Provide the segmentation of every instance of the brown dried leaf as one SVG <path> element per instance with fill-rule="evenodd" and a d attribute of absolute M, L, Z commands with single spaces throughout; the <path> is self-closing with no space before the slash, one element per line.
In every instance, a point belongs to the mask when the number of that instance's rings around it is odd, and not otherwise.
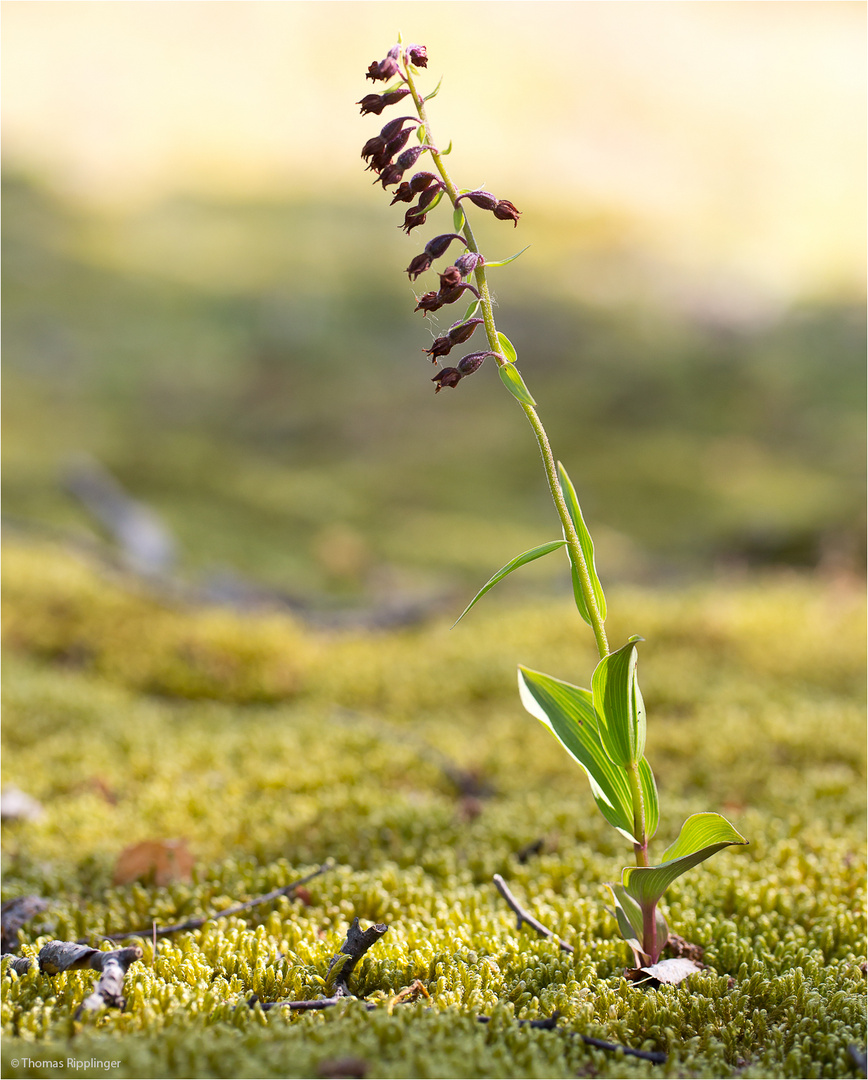
<path fill-rule="evenodd" d="M 113 876 L 113 884 L 122 885 L 137 881 L 163 886 L 175 881 L 189 881 L 194 860 L 184 839 L 178 840 L 154 840 L 144 841 L 126 848 L 118 857 Z"/>

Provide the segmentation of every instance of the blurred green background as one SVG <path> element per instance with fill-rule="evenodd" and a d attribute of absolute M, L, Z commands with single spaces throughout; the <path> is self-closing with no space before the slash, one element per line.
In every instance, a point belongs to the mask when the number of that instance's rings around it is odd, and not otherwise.
<path fill-rule="evenodd" d="M 13 532 L 97 543 L 101 529 L 64 487 L 71 467 L 86 453 L 160 516 L 177 541 L 180 572 L 192 581 L 227 573 L 313 602 L 443 594 L 477 584 L 519 551 L 557 535 L 531 432 L 492 369 L 435 398 L 425 348 L 461 311 L 423 320 L 403 269 L 429 236 L 452 228 L 443 208 L 408 239 L 396 227 L 402 216 L 364 172 L 358 149 L 381 124 L 357 114 L 367 66 L 402 33 L 429 46 L 431 87 L 446 73 L 431 119 L 460 186 L 485 185 L 524 211 L 518 229 L 476 212 L 482 250 L 495 259 L 532 245 L 517 263 L 491 272 L 500 328 L 510 336 L 557 453 L 570 470 L 594 533 L 604 580 L 681 580 L 722 570 L 785 566 L 837 574 L 861 571 L 864 528 L 864 66 L 861 4 L 468 3 L 34 3 L 4 3 L 4 513 Z M 568 588 L 562 565 L 549 559 L 504 588 Z"/>

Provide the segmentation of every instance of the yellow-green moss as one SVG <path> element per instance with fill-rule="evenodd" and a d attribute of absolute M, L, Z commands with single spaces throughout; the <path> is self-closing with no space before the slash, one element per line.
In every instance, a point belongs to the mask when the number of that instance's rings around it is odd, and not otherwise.
<path fill-rule="evenodd" d="M 319 1076 L 336 1058 L 361 1058 L 372 1076 L 558 1076 L 835 1077 L 856 1075 L 846 1047 L 864 1040 L 864 767 L 861 600 L 856 593 L 795 579 L 711 587 L 686 594 L 612 593 L 612 641 L 638 631 L 648 638 L 640 660 L 649 716 L 649 750 L 662 794 L 658 855 L 690 812 L 722 809 L 751 840 L 750 848 L 721 854 L 676 882 L 665 899 L 672 929 L 704 946 L 710 969 L 677 988 L 641 991 L 620 979 L 628 957 L 606 909 L 602 882 L 615 879 L 629 852 L 596 811 L 585 781 L 546 732 L 520 710 L 514 685 L 517 660 L 586 683 L 593 663 L 590 641 L 565 602 L 511 611 L 492 604 L 449 633 L 448 623 L 378 636 L 314 634 L 283 617 L 174 609 L 49 547 L 6 553 L 7 630 L 3 778 L 43 801 L 40 820 L 4 824 L 4 897 L 37 891 L 50 907 L 23 929 L 24 951 L 33 956 L 43 941 L 179 921 L 285 885 L 331 856 L 336 868 L 310 883 L 310 904 L 287 899 L 161 942 L 127 975 L 129 1009 L 73 1023 L 71 1016 L 93 983 L 93 973 L 4 975 L 3 1075 L 73 1075 L 12 1065 L 12 1059 L 116 1059 L 118 1076 Z M 253 992 L 266 1001 L 315 995 L 352 917 L 389 923 L 389 932 L 356 969 L 357 992 L 383 1002 L 419 977 L 432 1001 L 369 1013 L 353 1002 L 325 1014 L 292 1017 L 245 1006 Z M 111 886 L 117 853 L 139 839 L 185 837 L 197 860 L 191 884 Z M 489 882 L 498 871 L 542 921 L 577 947 L 573 956 L 521 930 Z M 604 1053 L 570 1036 L 571 1030 L 670 1054 L 666 1067 Z M 486 780 L 495 794 L 478 802 L 464 800 L 441 765 L 443 755 Z M 558 1032 L 518 1028 L 515 1019 L 549 1014 L 564 1014 Z M 542 836 L 543 851 L 520 863 L 519 849 Z"/>

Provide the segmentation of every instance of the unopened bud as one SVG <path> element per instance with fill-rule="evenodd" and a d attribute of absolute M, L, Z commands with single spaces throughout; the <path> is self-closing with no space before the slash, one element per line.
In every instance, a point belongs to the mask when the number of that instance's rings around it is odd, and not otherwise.
<path fill-rule="evenodd" d="M 413 117 L 405 116 L 390 120 L 380 131 L 380 136 L 388 142 L 400 131 L 403 123 L 409 121 L 417 125 L 420 121 Z"/>
<path fill-rule="evenodd" d="M 452 234 L 442 234 L 433 238 L 425 247 L 425 251 L 430 255 L 432 260 L 441 257 L 447 250 L 451 242 L 455 239 L 459 240 L 466 245 L 466 240 L 460 234 L 454 233 Z"/>
<path fill-rule="evenodd" d="M 475 270 L 476 266 L 484 263 L 484 259 L 482 255 L 471 251 L 467 251 L 457 258 L 454 265 L 459 271 L 462 277 L 465 277 Z"/>
<path fill-rule="evenodd" d="M 452 345 L 462 343 L 468 340 L 474 332 L 477 326 L 485 321 L 481 318 L 474 318 L 464 322 L 460 323 L 452 327 L 448 332 L 448 338 Z"/>
<path fill-rule="evenodd" d="M 490 210 L 494 210 L 498 200 L 492 194 L 481 189 L 472 191 L 461 194 L 455 200 L 456 206 L 461 199 L 468 199 L 475 205 L 483 209 Z"/>
<path fill-rule="evenodd" d="M 437 180 L 436 174 L 429 172 L 418 172 L 413 175 L 409 182 L 410 188 L 414 193 L 418 193 L 424 190 L 433 182 Z"/>
<path fill-rule="evenodd" d="M 490 351 L 484 351 L 476 353 L 469 354 L 461 359 L 457 366 L 462 375 L 468 375 L 473 373 L 481 367 L 485 359 L 490 355 L 498 355 Z"/>

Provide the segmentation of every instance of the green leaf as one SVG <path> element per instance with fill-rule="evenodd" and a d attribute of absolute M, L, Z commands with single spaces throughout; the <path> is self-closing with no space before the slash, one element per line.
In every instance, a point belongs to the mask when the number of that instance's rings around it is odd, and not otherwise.
<path fill-rule="evenodd" d="M 498 332 L 497 337 L 500 344 L 502 355 L 512 364 L 516 363 L 517 359 L 517 353 L 515 348 L 505 334 Z"/>
<path fill-rule="evenodd" d="M 598 720 L 601 741 L 605 751 L 614 763 L 626 768 L 641 761 L 644 751 L 646 727 L 644 706 L 636 674 L 638 655 L 635 645 L 641 638 L 634 636 L 620 649 L 604 657 L 597 666 L 592 679 L 593 701 Z"/>
<path fill-rule="evenodd" d="M 550 731 L 574 760 L 582 767 L 588 777 L 597 806 L 605 819 L 632 843 L 636 842 L 633 832 L 633 815 L 631 795 L 626 773 L 609 759 L 601 745 L 591 692 L 519 665 L 519 689 L 523 707 Z"/>
<path fill-rule="evenodd" d="M 639 773 L 645 811 L 645 818 L 646 840 L 650 841 L 655 836 L 659 822 L 659 799 L 655 779 L 648 760 L 644 756 L 639 764 Z"/>
<path fill-rule="evenodd" d="M 425 128 L 425 124 L 419 124 L 416 129 L 416 137 L 419 143 L 423 143 L 426 141 L 425 134 L 426 136 Z"/>
<path fill-rule="evenodd" d="M 474 316 L 480 305 L 480 301 L 475 299 L 474 299 L 467 308 L 463 316 L 461 321 L 467 321 Z"/>
<path fill-rule="evenodd" d="M 558 461 L 558 471 L 560 484 L 571 520 L 576 531 L 589 575 L 592 589 L 601 619 L 605 621 L 607 613 L 607 607 L 604 593 L 595 566 L 593 541 L 585 524 L 575 489 L 563 465 Z M 592 623 L 576 567 L 573 564 L 573 586 L 576 604 L 582 618 L 591 626 Z"/>
<path fill-rule="evenodd" d="M 511 394 L 521 403 L 530 406 L 535 406 L 536 404 L 526 387 L 516 367 L 508 362 L 499 366 L 500 377 Z"/>
<path fill-rule="evenodd" d="M 465 223 L 465 216 L 461 207 L 454 207 L 453 216 L 453 231 L 457 233 L 461 232 Z"/>
<path fill-rule="evenodd" d="M 614 903 L 614 913 L 621 935 L 635 953 L 637 958 L 646 962 L 650 959 L 642 948 L 643 928 L 643 917 L 641 905 L 627 892 L 623 885 L 608 883 L 607 886 L 612 894 Z M 662 913 L 655 911 L 657 939 L 659 943 L 666 942 L 669 936 L 669 928 Z"/>
<path fill-rule="evenodd" d="M 423 101 L 427 102 L 435 97 L 439 92 L 440 88 L 442 84 L 442 76 L 433 91 L 423 97 Z M 450 145 L 451 148 L 451 142 Z"/>
<path fill-rule="evenodd" d="M 675 879 L 726 846 L 748 844 L 747 840 L 721 815 L 714 813 L 702 813 L 691 816 L 686 820 L 676 841 L 664 854 L 664 862 L 655 867 L 628 867 L 622 871 L 622 883 L 630 895 L 642 906 L 656 904 Z"/>
<path fill-rule="evenodd" d="M 486 268 L 493 268 L 507 265 L 518 258 L 524 251 L 528 250 L 529 244 L 527 246 L 508 258 L 489 262 L 488 260 L 484 264 Z"/>
<path fill-rule="evenodd" d="M 504 578 L 517 569 L 556 550 L 564 545 L 565 541 L 560 540 L 547 543 L 531 549 L 512 559 L 493 575 L 477 593 L 461 614 L 453 625 L 453 628 L 477 602 L 480 598 Z"/>
<path fill-rule="evenodd" d="M 449 143 L 445 150 L 440 151 L 441 156 L 445 156 L 451 153 L 452 149 L 452 139 Z"/>

